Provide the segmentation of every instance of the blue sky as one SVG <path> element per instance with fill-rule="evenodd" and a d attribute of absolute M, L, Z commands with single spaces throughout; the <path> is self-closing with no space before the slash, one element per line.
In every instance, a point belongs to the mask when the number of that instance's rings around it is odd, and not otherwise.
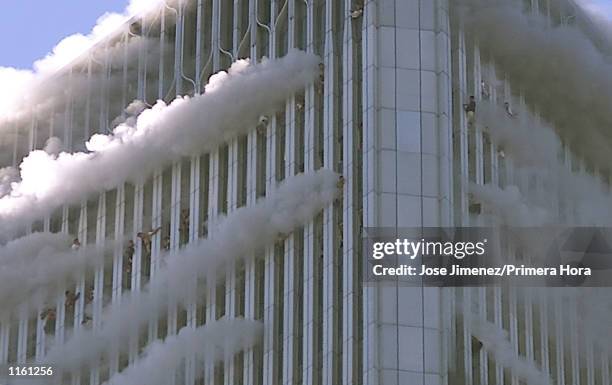
<path fill-rule="evenodd" d="M 578 0 L 578 3 L 583 5 L 586 8 L 593 12 L 605 17 L 612 22 L 612 0 Z"/>
<path fill-rule="evenodd" d="M 75 33 L 89 33 L 99 17 L 106 12 L 123 12 L 129 0 L 0 0 L 2 2 L 0 12 L 0 67 L 30 68 L 34 61 L 44 57 L 63 38 Z M 612 0 L 578 0 L 592 11 L 612 20 Z"/>
<path fill-rule="evenodd" d="M 0 66 L 23 68 L 30 68 L 34 61 L 45 56 L 63 38 L 75 33 L 80 32 L 85 34 L 89 33 L 99 17 L 106 12 L 123 12 L 128 2 L 127 0 L 0 0 Z"/>

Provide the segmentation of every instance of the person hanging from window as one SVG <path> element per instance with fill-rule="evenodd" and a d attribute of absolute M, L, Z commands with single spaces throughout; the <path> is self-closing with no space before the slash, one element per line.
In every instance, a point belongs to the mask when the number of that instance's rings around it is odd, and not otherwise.
<path fill-rule="evenodd" d="M 44 322 L 43 327 L 45 334 L 50 334 L 54 332 L 55 328 L 56 312 L 55 308 L 49 308 L 47 309 L 41 313 L 40 317 Z"/>
<path fill-rule="evenodd" d="M 359 123 L 357 133 L 356 131 L 356 136 L 355 140 L 357 145 L 357 148 L 360 152 L 362 149 L 362 140 L 363 124 L 361 123 Z"/>
<path fill-rule="evenodd" d="M 203 236 L 207 236 L 208 234 L 208 222 L 209 221 L 205 220 L 202 225 Z"/>
<path fill-rule="evenodd" d="M 152 237 L 160 231 L 162 227 L 161 226 L 153 230 L 150 230 L 146 232 L 141 232 L 137 233 L 137 237 L 140 238 L 141 242 L 142 249 L 144 252 L 145 256 L 150 256 L 151 253 Z"/>
<path fill-rule="evenodd" d="M 129 240 L 124 253 L 124 270 L 127 274 L 131 274 L 133 256 L 135 252 L 135 245 L 133 240 Z"/>
<path fill-rule="evenodd" d="M 505 110 L 507 114 L 510 118 L 514 118 L 515 116 L 515 114 L 512 109 L 509 102 L 504 102 Z"/>
<path fill-rule="evenodd" d="M 472 350 L 473 354 L 479 354 L 483 346 L 483 343 L 477 337 L 473 336 L 472 336 L 471 340 Z"/>
<path fill-rule="evenodd" d="M 84 314 L 83 319 L 81 323 L 83 326 L 87 327 L 91 326 L 93 319 L 90 315 L 86 314 Z"/>
<path fill-rule="evenodd" d="M 179 231 L 180 235 L 181 243 L 185 244 L 188 242 L 189 238 L 189 223 L 190 225 L 189 210 L 184 208 L 181 212 Z"/>
<path fill-rule="evenodd" d="M 469 99 L 469 103 L 463 105 L 463 106 L 468 118 L 468 123 L 473 123 L 475 114 L 476 112 L 476 103 L 475 98 L 472 94 Z"/>
<path fill-rule="evenodd" d="M 163 237 L 162 244 L 162 249 L 166 251 L 170 250 L 170 246 L 171 242 L 170 241 L 170 237 L 167 235 Z"/>
<path fill-rule="evenodd" d="M 67 310 L 72 310 L 76 304 L 76 303 L 80 297 L 80 292 L 76 293 L 76 294 L 69 290 L 65 291 L 65 306 Z"/>
<path fill-rule="evenodd" d="M 479 215 L 482 213 L 482 206 L 480 202 L 476 201 L 472 193 L 468 193 L 468 211 L 470 214 Z"/>
<path fill-rule="evenodd" d="M 319 94 L 323 94 L 324 89 L 325 75 L 325 67 L 323 63 L 319 63 L 319 80 L 317 88 L 317 93 Z"/>
<path fill-rule="evenodd" d="M 93 302 L 94 298 L 94 289 L 91 285 L 86 292 L 85 297 L 85 304 L 89 304 Z"/>
<path fill-rule="evenodd" d="M 484 99 L 489 99 L 490 97 L 490 92 L 489 87 L 485 81 L 483 79 L 481 82 L 481 94 Z"/>
<path fill-rule="evenodd" d="M 257 133 L 265 136 L 268 123 L 269 120 L 267 116 L 263 115 L 261 117 L 260 115 L 259 121 L 256 127 Z"/>
<path fill-rule="evenodd" d="M 363 14 L 363 3 L 359 2 L 358 3 L 357 2 L 352 10 L 351 9 L 350 15 L 352 19 L 356 19 L 360 18 Z"/>
<path fill-rule="evenodd" d="M 78 238 L 75 238 L 72 243 L 71 248 L 74 251 L 78 251 L 80 249 L 81 245 L 81 244 Z"/>
<path fill-rule="evenodd" d="M 40 317 L 41 320 L 53 318 L 54 320 L 56 312 L 55 308 L 50 307 L 41 312 Z"/>

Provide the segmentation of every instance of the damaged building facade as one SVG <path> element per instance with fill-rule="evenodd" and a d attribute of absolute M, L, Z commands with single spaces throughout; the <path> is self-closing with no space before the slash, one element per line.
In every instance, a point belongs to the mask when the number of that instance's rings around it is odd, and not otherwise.
<path fill-rule="evenodd" d="M 100 328 L 104 307 L 154 280 L 163 253 L 179 250 L 199 238 L 214 236 L 214 220 L 264 198 L 281 181 L 299 173 L 326 168 L 343 175 L 342 195 L 304 227 L 271 244 L 256 258 L 233 264 L 218 284 L 206 284 L 205 296 L 189 306 L 175 308 L 137 333 L 124 354 L 109 353 L 102 364 L 70 374 L 72 384 L 100 384 L 132 364 L 152 341 L 176 334 L 182 327 L 196 327 L 224 317 L 262 320 L 265 332 L 261 343 L 216 365 L 185 365 L 176 369 L 175 383 L 267 385 L 366 384 L 515 384 L 532 382 L 508 355 L 538 368 L 556 384 L 610 384 L 609 354 L 580 338 L 575 319 L 564 317 L 562 300 L 543 306 L 518 290 L 495 288 L 412 288 L 364 283 L 362 235 L 364 227 L 470 226 L 486 224 L 485 204 L 472 196 L 468 184 L 530 188 L 531 179 L 513 172 L 512 152 L 495 141 L 475 116 L 484 102 L 497 106 L 519 125 L 520 111 L 539 107 L 526 105 L 520 86 L 496 67 L 495 61 L 480 52 L 477 35 L 464 31 L 461 17 L 453 17 L 454 0 L 182 0 L 130 19 L 130 25 L 104 40 L 55 76 L 67 85 L 55 103 L 33 107 L 27 120 L 5 123 L 10 133 L 0 144 L 0 166 L 17 166 L 31 150 L 43 148 L 50 137 L 58 137 L 67 151 L 85 151 L 85 141 L 94 133 L 110 133 L 115 123 L 128 117 L 125 108 L 135 99 L 152 106 L 159 98 L 170 103 L 177 95 L 203 94 L 207 78 L 241 58 L 279 58 L 294 48 L 314 53 L 322 59 L 318 81 L 286 101 L 284 109 L 264 118 L 245 135 L 232 138 L 213 151 L 187 158 L 165 167 L 141 184 L 124 183 L 76 205 L 66 206 L 20 230 L 14 237 L 37 231 L 65 232 L 85 246 L 113 244 L 112 263 L 84 275 L 76 286 L 59 291 L 51 325 L 42 307 L 36 317 L 5 313 L 0 321 L 0 363 L 22 363 L 43 359 L 51 344 L 61 344 L 76 328 Z M 578 21 L 577 9 L 565 1 L 516 0 L 526 13 L 545 15 L 553 25 Z M 506 332 L 510 354 L 501 353 L 473 332 L 478 317 Z M 563 160 L 572 172 L 587 172 L 581 157 L 565 145 Z M 473 95 L 476 113 L 469 106 Z"/>

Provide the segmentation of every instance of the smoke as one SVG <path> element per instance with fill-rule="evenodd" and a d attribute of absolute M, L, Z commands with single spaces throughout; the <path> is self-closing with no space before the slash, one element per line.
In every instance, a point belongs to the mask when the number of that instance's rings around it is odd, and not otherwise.
<path fill-rule="evenodd" d="M 19 172 L 16 168 L 12 167 L 7 167 L 3 168 L 0 168 L 0 199 L 11 191 L 11 186 L 13 182 L 17 182 L 19 179 Z"/>
<path fill-rule="evenodd" d="M 515 116 L 510 118 L 504 109 L 491 102 L 484 100 L 478 104 L 476 120 L 490 136 L 492 142 L 498 145 L 498 149 L 511 158 L 514 169 L 515 179 L 522 179 L 530 184 L 535 181 L 538 187 L 510 185 L 502 189 L 492 185 L 484 186 L 473 185 L 469 187 L 474 199 L 504 218 L 506 224 L 517 226 L 537 226 L 547 224 L 600 225 L 610 225 L 612 216 L 612 208 L 609 203 L 611 197 L 602 180 L 597 177 L 581 172 L 571 172 L 562 162 L 560 156 L 563 152 L 562 144 L 557 135 L 543 120 L 537 119 L 527 108 L 513 107 Z M 565 205 L 566 209 L 573 208 L 570 216 L 560 216 L 558 203 Z M 497 82 L 494 78 L 488 78 L 489 84 Z"/>
<path fill-rule="evenodd" d="M 483 55 L 495 61 L 497 68 L 507 74 L 515 89 L 522 91 L 528 104 L 536 106 L 543 117 L 552 124 L 571 145 L 575 152 L 597 163 L 606 164 L 610 162 L 610 147 L 612 132 L 606 128 L 612 126 L 612 114 L 607 102 L 612 98 L 612 67 L 603 55 L 583 33 L 576 28 L 563 26 L 551 27 L 546 19 L 541 16 L 523 14 L 513 1 L 454 0 L 454 15 L 463 23 L 468 34 L 477 40 Z"/>
<path fill-rule="evenodd" d="M 552 219 L 549 211 L 540 207 L 531 206 L 523 196 L 517 186 L 511 185 L 503 189 L 491 184 L 484 185 L 470 184 L 469 190 L 474 200 L 482 204 L 486 214 L 492 214 L 491 218 L 501 219 L 503 224 L 513 226 L 542 226 L 546 224 L 550 224 Z"/>
<path fill-rule="evenodd" d="M 182 157 L 211 150 L 234 136 L 244 133 L 256 125 L 261 115 L 273 113 L 289 96 L 311 83 L 316 76 L 318 59 L 313 55 L 293 50 L 285 57 L 275 60 L 264 60 L 259 64 L 250 65 L 249 60 L 240 60 L 233 64 L 227 73 L 223 71 L 210 77 L 205 94 L 192 97 L 180 97 L 167 106 L 162 100 L 140 114 L 135 123 L 128 121 L 116 127 L 110 135 L 94 134 L 86 144 L 88 152 L 50 154 L 36 149 L 24 158 L 20 166 L 20 182 L 12 184 L 10 194 L 0 198 L 0 229 L 12 228 L 32 221 L 47 214 L 56 207 L 81 201 L 93 193 L 114 188 L 125 181 L 144 181 L 154 170 Z"/>
<path fill-rule="evenodd" d="M 195 301 L 197 294 L 193 284 L 198 281 L 215 282 L 227 263 L 255 253 L 307 223 L 318 212 L 333 202 L 337 193 L 338 176 L 329 170 L 320 170 L 313 173 L 292 177 L 279 186 L 270 196 L 253 206 L 244 207 L 221 219 L 211 237 L 192 243 L 174 254 L 166 256 L 163 267 L 157 274 L 155 279 L 142 291 L 123 297 L 120 303 L 111 303 L 104 312 L 101 329 L 94 331 L 78 330 L 66 344 L 53 347 L 44 360 L 68 370 L 77 369 L 86 363 L 96 365 L 110 345 L 119 345 L 143 325 L 165 313 L 169 304 Z"/>
<path fill-rule="evenodd" d="M 190 357 L 194 357 L 197 366 L 205 362 L 220 362 L 240 351 L 254 346 L 261 337 L 263 330 L 261 323 L 255 321 L 240 319 L 222 319 L 197 328 L 183 327 L 176 336 L 169 336 L 163 341 L 158 341 L 149 345 L 140 359 L 120 373 L 113 376 L 106 384 L 137 385 L 141 384 L 154 385 L 164 385 L 170 382 L 168 376 L 173 375 L 175 370 Z M 196 379 L 203 375 L 203 370 L 195 370 Z"/>
<path fill-rule="evenodd" d="M 471 315 L 470 323 L 473 335 L 477 337 L 482 343 L 484 349 L 492 353 L 497 363 L 511 370 L 512 374 L 522 379 L 527 383 L 531 385 L 551 385 L 551 380 L 549 376 L 533 364 L 517 354 L 513 346 L 508 340 L 507 333 L 496 325 L 480 318 L 476 315 Z"/>
<path fill-rule="evenodd" d="M 20 99 L 24 97 L 25 90 L 33 87 L 35 77 L 33 71 L 18 69 L 11 67 L 0 67 L 0 84 L 2 84 L 2 90 L 0 93 L 0 121 L 9 117 L 19 108 L 20 103 Z"/>
<path fill-rule="evenodd" d="M 33 233 L 11 241 L 1 246 L 0 247 L 0 268 L 19 261 L 23 258 L 36 255 L 43 250 L 50 252 L 55 252 L 68 249 L 70 244 L 69 236 L 65 234 L 43 233 Z"/>
<path fill-rule="evenodd" d="M 52 102 L 58 102 L 57 94 L 62 94 L 66 87 L 65 80 L 61 84 L 52 82 L 54 76 L 67 65 L 82 56 L 107 37 L 121 32 L 123 28 L 128 28 L 127 21 L 132 17 L 154 11 L 162 5 L 164 0 L 131 0 L 125 11 L 121 13 L 106 13 L 99 17 L 89 34 L 76 33 L 61 40 L 45 57 L 38 60 L 33 63 L 32 69 L 20 69 L 9 67 L 0 67 L 0 83 L 2 87 L 0 94 L 0 121 L 7 119 L 18 119 L 30 114 L 32 105 L 45 102 L 45 98 L 40 95 L 40 88 L 45 87 L 49 89 L 49 93 L 55 94 Z M 166 0 L 167 5 L 174 5 L 177 0 Z"/>
<path fill-rule="evenodd" d="M 558 155 L 561 149 L 561 143 L 557 135 L 552 129 L 537 121 L 529 110 L 513 106 L 514 118 L 510 118 L 504 109 L 489 101 L 482 101 L 478 104 L 476 120 L 485 128 L 485 131 L 489 133 L 491 138 L 506 154 L 511 155 L 517 166 L 530 167 L 545 167 L 558 163 Z"/>
<path fill-rule="evenodd" d="M 27 303 L 29 311 L 33 311 L 50 300 L 54 299 L 70 285 L 76 283 L 80 277 L 88 271 L 104 265 L 107 252 L 113 248 L 113 242 L 103 248 L 95 246 L 83 246 L 78 251 L 70 250 L 71 240 L 67 234 L 35 233 L 11 242 L 0 249 L 0 307 L 3 314 L 9 314 L 19 305 Z M 107 263 L 111 260 L 106 258 Z"/>

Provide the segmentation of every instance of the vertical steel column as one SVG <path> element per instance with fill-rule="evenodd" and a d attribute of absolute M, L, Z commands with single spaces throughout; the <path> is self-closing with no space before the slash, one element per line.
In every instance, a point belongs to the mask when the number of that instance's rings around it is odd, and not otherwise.
<path fill-rule="evenodd" d="M 85 273 L 82 273 L 78 279 L 72 294 L 75 295 L 80 294 L 78 299 L 74 304 L 73 329 L 75 333 L 82 328 L 82 324 L 84 311 L 85 296 Z M 87 201 L 82 201 L 81 203 L 78 228 L 78 238 L 81 243 L 81 247 L 87 246 L 88 222 L 88 212 Z M 81 374 L 78 370 L 72 373 L 71 382 L 74 385 L 79 385 L 81 382 Z"/>
<path fill-rule="evenodd" d="M 478 122 L 474 121 L 475 147 L 475 169 L 476 183 L 480 185 L 484 184 L 484 162 L 485 164 L 482 126 Z M 474 65 L 473 72 L 473 85 L 474 95 L 477 102 L 477 110 L 479 105 L 483 102 L 480 90 L 482 79 L 482 67 L 480 51 L 477 41 L 474 45 L 473 61 Z M 480 385 L 488 385 L 488 356 L 485 349 L 481 349 L 478 356 L 479 366 L 479 381 Z M 479 302 L 478 314 L 481 319 L 486 320 L 487 308 L 487 288 L 478 288 L 475 293 Z M 480 214 L 472 225 L 482 225 L 482 219 Z M 470 344 L 465 346 L 471 346 L 471 334 L 470 337 Z"/>
<path fill-rule="evenodd" d="M 219 151 L 218 148 L 210 153 L 209 158 L 209 185 L 208 208 L 208 238 L 214 237 L 215 230 L 214 228 L 218 213 L 218 202 L 219 186 L 217 182 L 219 181 Z M 216 286 L 217 284 L 215 280 L 206 282 L 206 296 L 205 323 L 213 323 L 216 319 Z M 214 385 L 214 362 L 211 360 L 206 360 L 204 369 L 205 381 L 205 385 Z"/>
<path fill-rule="evenodd" d="M 173 252 L 178 251 L 180 243 L 181 202 L 181 193 L 182 189 L 181 182 L 181 162 L 177 161 L 172 166 L 172 179 L 171 202 L 170 224 L 171 228 L 170 235 L 170 247 Z M 177 4 L 176 15 L 174 50 L 174 70 L 175 96 L 178 97 L 182 92 L 183 47 L 183 38 L 184 20 L 183 9 L 184 0 L 178 0 Z M 178 308 L 176 303 L 173 302 L 168 304 L 167 319 L 167 335 L 170 336 L 177 334 L 178 312 Z M 171 374 L 169 380 L 172 385 L 175 380 L 174 376 Z"/>
<path fill-rule="evenodd" d="M 190 164 L 190 184 L 189 235 L 189 242 L 196 241 L 199 235 L 200 213 L 200 170 L 201 166 L 200 161 L 200 156 L 192 156 Z M 201 42 L 202 10 L 202 0 L 197 0 L 196 31 L 195 79 L 195 88 L 194 93 L 196 96 L 200 93 L 201 87 L 201 78 L 200 74 L 201 68 Z M 185 371 L 185 385 L 191 385 L 195 383 L 195 367 L 196 365 L 195 356 L 187 357 Z M 195 298 L 187 305 L 187 326 L 194 328 L 197 326 L 197 304 Z M 192 292 L 195 297 L 197 288 L 197 282 L 194 282 Z"/>
<path fill-rule="evenodd" d="M 198 228 L 200 221 L 199 217 L 200 197 L 200 155 L 191 156 L 190 167 L 189 224 L 189 242 L 192 243 L 198 239 Z M 193 328 L 197 328 L 197 306 L 196 299 L 197 281 L 193 281 L 190 293 L 194 296 L 189 301 L 187 305 L 187 326 Z M 185 371 L 185 385 L 193 385 L 195 382 L 195 356 L 187 357 Z"/>
<path fill-rule="evenodd" d="M 214 223 L 217 218 L 218 213 L 219 173 L 219 149 L 217 148 L 209 154 L 209 180 L 208 215 L 208 237 L 214 236 Z M 220 19 L 219 0 L 212 0 L 211 30 L 212 70 L 213 73 L 220 69 L 219 48 L 219 38 L 220 40 L 219 27 Z M 206 282 L 206 310 L 205 308 L 206 323 L 214 322 L 216 318 L 216 282 Z M 209 359 L 205 361 L 204 370 L 204 385 L 214 385 L 215 378 L 214 377 L 214 362 Z"/>
<path fill-rule="evenodd" d="M 296 275 L 295 271 L 297 264 L 295 260 L 295 233 L 291 233 L 284 241 L 284 252 L 283 291 L 282 295 L 283 305 L 283 349 L 282 384 L 289 385 L 295 383 L 294 368 L 296 364 L 295 347 L 296 331 L 294 327 L 294 319 L 296 315 L 296 303 L 295 294 Z M 285 178 L 289 178 L 295 174 L 295 164 L 296 152 L 301 150 L 296 147 L 296 111 L 295 94 L 285 103 L 285 153 L 283 154 L 285 161 Z M 295 34 L 295 0 L 287 0 L 288 8 L 287 38 L 289 50 L 294 48 Z"/>
<path fill-rule="evenodd" d="M 158 98 L 163 100 L 165 93 L 164 89 L 165 69 L 165 60 L 164 56 L 165 54 L 166 36 L 166 32 L 165 30 L 166 26 L 165 17 L 166 9 L 163 7 L 161 7 L 160 26 L 160 38 L 159 42 L 160 56 L 158 76 Z"/>
<path fill-rule="evenodd" d="M 36 313 L 36 343 L 35 358 L 36 362 L 40 362 L 45 353 L 45 347 L 46 337 L 44 329 L 45 320 L 41 316 L 44 309 L 42 306 L 39 306 L 38 310 Z"/>
<path fill-rule="evenodd" d="M 581 345 L 579 339 L 578 333 L 580 332 L 578 328 L 578 314 L 577 299 L 578 293 L 576 288 L 569 288 L 569 302 L 565 307 L 569 314 L 568 320 L 569 332 L 569 343 L 570 347 L 569 351 L 571 363 L 572 383 L 574 385 L 578 385 L 581 383 L 580 378 L 580 354 L 586 350 L 586 345 Z M 585 338 L 583 337 L 583 342 Z"/>
<path fill-rule="evenodd" d="M 238 171 L 239 167 L 238 163 L 239 159 L 238 154 L 238 138 L 232 138 L 228 144 L 228 180 L 223 183 L 228 183 L 228 197 L 228 214 L 236 210 L 238 197 Z M 227 266 L 225 282 L 225 317 L 229 319 L 235 318 L 236 314 L 236 298 L 237 294 L 236 279 L 236 265 L 235 261 L 231 261 Z M 239 26 L 240 22 L 240 1 L 234 0 L 232 20 L 232 55 L 235 59 L 238 55 L 238 46 L 241 39 Z M 224 381 L 225 385 L 232 385 L 235 381 L 235 360 L 233 355 L 228 355 L 224 360 Z M 230 22 L 226 18 L 225 22 Z M 224 22 L 224 20 L 219 21 Z"/>
<path fill-rule="evenodd" d="M 18 315 L 18 325 L 17 348 L 17 364 L 25 364 L 27 359 L 27 352 L 29 328 L 28 321 L 29 321 L 28 310 L 28 304 L 23 304 L 19 306 Z M 31 223 L 26 230 L 26 234 L 28 235 L 32 234 Z M 35 134 L 35 129 L 36 121 L 34 117 L 33 123 L 32 125 L 33 131 Z"/>
<path fill-rule="evenodd" d="M 28 332 L 28 312 L 27 305 L 21 305 L 19 311 L 18 323 L 17 360 L 17 364 L 25 364 L 27 359 Z"/>
<path fill-rule="evenodd" d="M 555 349 L 556 357 L 555 361 L 556 365 L 556 385 L 565 385 L 565 357 L 564 359 L 565 334 L 563 330 L 564 321 L 563 310 L 564 305 L 561 296 L 554 296 L 553 308 L 556 320 L 555 323 Z"/>
<path fill-rule="evenodd" d="M 321 326 L 323 335 L 322 358 L 323 362 L 322 373 L 322 381 L 327 384 L 332 384 L 336 382 L 335 372 L 336 350 L 336 345 L 335 341 L 337 310 L 336 298 L 337 292 L 335 272 L 336 264 L 334 241 L 334 207 L 326 207 L 323 212 L 323 278 L 322 282 L 323 292 L 323 321 Z M 325 75 L 324 87 L 323 120 L 323 130 L 324 168 L 335 171 L 336 151 L 336 144 L 334 136 L 335 121 L 334 117 L 335 109 L 335 100 L 334 85 L 336 81 L 334 56 L 335 52 L 333 42 L 333 0 L 325 0 L 325 45 L 323 58 Z"/>
<path fill-rule="evenodd" d="M 70 68 L 68 76 L 68 83 L 66 99 L 66 103 L 64 113 L 64 138 L 63 143 L 66 150 L 72 149 L 72 95 L 72 68 Z"/>
<path fill-rule="evenodd" d="M 364 25 L 362 29 L 363 43 L 363 66 L 362 73 L 363 85 L 362 89 L 363 101 L 363 166 L 363 227 L 374 227 L 378 225 L 377 214 L 378 210 L 376 188 L 376 176 L 374 172 L 376 168 L 377 150 L 376 152 L 377 133 L 375 129 L 378 119 L 376 90 L 379 84 L 377 75 L 378 59 L 376 52 L 379 37 L 378 22 L 377 1 L 364 1 Z M 376 295 L 378 288 L 374 286 L 363 286 L 363 350 L 362 354 L 363 370 L 362 376 L 364 385 L 375 385 L 379 383 L 378 379 L 377 354 L 378 349 L 376 336 L 378 332 Z"/>
<path fill-rule="evenodd" d="M 263 357 L 264 385 L 274 385 L 276 381 L 278 354 L 276 350 L 276 340 L 281 332 L 278 328 L 278 304 L 276 300 L 276 291 L 278 287 L 278 278 L 276 273 L 277 267 L 275 261 L 275 246 L 266 246 L 265 255 L 264 278 L 264 321 L 265 329 L 264 336 Z M 266 134 L 267 135 L 266 168 L 266 196 L 270 195 L 277 185 L 276 181 L 277 177 L 276 168 L 277 156 L 284 156 L 284 154 L 278 154 L 276 146 L 276 136 L 277 118 L 274 114 L 269 121 Z M 275 22 L 277 14 L 277 0 L 270 0 L 270 34 L 269 39 L 268 54 L 271 59 L 276 59 L 276 28 Z"/>
<path fill-rule="evenodd" d="M 143 242 L 135 235 L 139 232 L 144 232 L 149 230 L 143 228 L 143 212 L 144 186 L 144 182 L 138 182 L 134 187 L 132 222 L 132 238 L 135 243 L 135 251 L 132 259 L 131 272 L 131 293 L 140 292 L 141 288 L 141 271 L 143 251 Z M 139 337 L 139 329 L 136 325 L 132 331 L 128 342 L 129 346 L 128 355 L 128 360 L 129 364 L 134 363 L 138 357 L 139 349 L 138 343 Z"/>
<path fill-rule="evenodd" d="M 454 202 L 459 205 L 461 217 L 457 218 L 462 225 L 466 225 L 469 221 L 467 183 L 469 179 L 468 132 L 466 115 L 462 108 L 467 99 L 467 72 L 465 35 L 463 31 L 459 31 L 458 42 L 458 50 L 457 54 L 458 60 L 458 68 L 459 72 L 458 76 L 459 86 L 459 137 L 460 143 L 459 147 L 460 151 L 459 157 L 460 169 L 459 181 L 460 197 L 460 202 Z"/>
<path fill-rule="evenodd" d="M 160 169 L 154 172 L 152 184 L 152 228 L 156 229 L 163 226 L 163 171 Z M 151 252 L 150 273 L 150 280 L 154 281 L 161 266 L 161 254 L 166 251 L 160 249 L 160 242 L 152 242 Z M 148 324 L 148 341 L 150 343 L 156 340 L 158 335 L 158 317 L 153 317 Z M 161 230 L 165 235 L 165 228 Z"/>
<path fill-rule="evenodd" d="M 65 333 L 65 329 L 64 325 L 65 321 L 65 295 L 63 291 L 64 290 L 60 290 L 56 303 L 56 319 L 54 339 L 54 343 L 58 343 L 60 344 L 64 342 Z M 65 234 L 69 234 L 69 207 L 64 205 L 62 213 L 62 227 L 61 232 Z"/>
<path fill-rule="evenodd" d="M 540 342 L 541 348 L 540 357 L 542 370 L 544 373 L 551 374 L 550 362 L 548 345 L 550 336 L 548 328 L 549 324 L 548 315 L 548 299 L 546 293 L 547 292 L 546 288 L 540 288 L 537 294 L 537 297 L 539 301 L 538 311 L 539 317 L 539 324 L 538 324 L 540 335 Z"/>
<path fill-rule="evenodd" d="M 589 339 L 587 343 L 585 360 L 587 365 L 587 385 L 595 385 L 595 355 L 594 351 L 593 340 Z"/>
<path fill-rule="evenodd" d="M 517 291 L 515 287 L 510 287 L 507 289 L 508 293 L 508 309 L 510 342 L 517 357 L 519 354 L 518 314 L 518 300 L 519 300 Z M 511 245 L 506 252 L 510 259 L 511 263 L 516 262 L 516 251 L 513 245 Z M 511 374 L 511 385 L 519 385 L 519 379 L 514 370 Z"/>
<path fill-rule="evenodd" d="M 0 322 L 0 364 L 4 364 L 8 363 L 9 348 L 10 330 L 10 318 L 7 314 Z"/>
<path fill-rule="evenodd" d="M 247 141 L 247 187 L 246 206 L 252 206 L 256 203 L 257 195 L 258 162 L 257 151 L 257 131 L 253 129 L 249 131 Z M 244 298 L 245 304 L 244 315 L 245 319 L 255 319 L 255 303 L 257 299 L 256 284 L 256 266 L 255 255 L 249 255 L 245 261 L 245 289 Z M 249 9 L 249 24 L 251 29 L 250 36 L 250 57 L 253 64 L 257 59 L 257 35 L 256 18 L 255 14 L 256 10 L 256 4 L 255 0 L 247 0 Z M 244 353 L 243 374 L 243 384 L 255 384 L 255 352 L 253 348 L 247 348 Z"/>
<path fill-rule="evenodd" d="M 531 362 L 535 362 L 534 345 L 534 333 L 533 310 L 533 306 L 532 295 L 531 291 L 522 291 L 521 293 L 523 298 L 525 323 L 525 331 L 524 329 L 525 337 L 526 355 L 527 361 Z"/>
<path fill-rule="evenodd" d="M 469 96 L 468 92 L 467 73 L 469 70 L 467 63 L 467 56 L 466 37 L 464 32 L 460 29 L 458 37 L 458 49 L 457 56 L 458 60 L 459 100 L 458 112 L 459 126 L 460 153 L 458 158 L 460 166 L 459 168 L 460 172 L 459 179 L 460 202 L 455 202 L 455 204 L 459 203 L 460 211 L 460 218 L 456 218 L 461 225 L 468 225 L 470 220 L 468 195 L 469 171 L 469 141 L 470 129 L 469 125 L 476 125 L 475 121 L 470 123 L 467 118 L 463 106 L 467 101 Z M 463 363 L 464 381 L 471 384 L 473 381 L 471 343 L 472 334 L 470 324 L 467 320 L 468 315 L 472 314 L 471 304 L 472 292 L 471 288 L 462 288 L 457 291 L 462 294 L 462 298 L 463 302 L 460 306 L 463 317 L 463 331 L 462 329 L 463 340 L 460 348 L 464 349 L 460 352 L 459 357 L 463 357 Z"/>
<path fill-rule="evenodd" d="M 107 42 L 104 48 L 104 60 L 103 65 L 100 76 L 101 76 L 101 98 L 100 103 L 99 126 L 99 133 L 109 133 L 109 126 L 108 112 L 109 100 L 110 74 L 112 65 L 110 63 L 109 52 L 110 50 Z M 85 140 L 89 139 L 86 135 Z"/>
<path fill-rule="evenodd" d="M 113 255 L 113 271 L 112 294 L 111 300 L 113 304 L 120 303 L 122 295 L 123 270 L 124 264 L 124 242 L 126 201 L 125 200 L 125 184 L 121 184 L 116 188 L 115 207 L 115 213 L 114 236 L 115 245 Z M 118 371 L 119 361 L 118 347 L 114 345 L 109 361 L 109 375 L 112 376 Z"/>
<path fill-rule="evenodd" d="M 93 297 L 91 307 L 92 327 L 94 331 L 100 329 L 102 325 L 102 317 L 104 294 L 104 264 L 95 267 L 93 289 Z M 101 192 L 98 198 L 98 203 L 96 221 L 96 247 L 103 249 L 106 239 L 106 192 Z M 100 381 L 100 369 L 97 365 L 91 368 L 89 385 L 98 385 Z M 86 291 L 81 293 L 81 297 L 84 301 L 90 294 Z"/>
<path fill-rule="evenodd" d="M 197 8 L 196 31 L 196 46 L 195 69 L 195 78 L 196 88 L 195 93 L 198 94 L 201 92 L 202 88 L 201 84 L 202 56 L 202 22 L 203 24 L 202 15 L 202 5 L 203 0 L 197 0 Z"/>
<path fill-rule="evenodd" d="M 314 308 L 315 286 L 319 277 L 315 277 L 314 264 L 315 260 L 314 239 L 314 223 L 311 219 L 304 227 L 304 233 L 303 278 L 303 301 L 302 362 L 302 385 L 314 385 L 314 333 L 315 321 Z M 311 172 L 315 170 L 315 159 L 317 155 L 315 147 L 316 138 L 315 127 L 315 84 L 306 88 L 304 108 L 305 113 L 304 126 L 305 144 L 304 152 L 305 172 Z M 314 54 L 314 0 L 308 0 L 306 6 L 306 49 L 309 54 Z"/>
<path fill-rule="evenodd" d="M 87 60 L 87 88 L 85 102 L 85 113 L 84 111 L 85 116 L 83 130 L 83 137 L 86 141 L 90 136 L 91 132 L 90 128 L 91 112 L 91 93 L 92 89 L 91 85 L 92 71 L 92 63 L 93 59 L 91 56 L 95 53 L 91 53 Z"/>
<path fill-rule="evenodd" d="M 342 113 L 343 117 L 343 167 L 342 174 L 345 179 L 345 187 L 342 193 L 344 202 L 342 219 L 344 223 L 342 236 L 343 244 L 342 257 L 343 261 L 342 282 L 342 304 L 342 385 L 353 385 L 356 380 L 355 376 L 354 357 L 356 343 L 354 325 L 356 289 L 356 264 L 361 263 L 358 259 L 353 237 L 354 219 L 354 194 L 357 175 L 354 174 L 354 156 L 355 139 L 353 135 L 353 127 L 357 124 L 354 120 L 355 116 L 354 105 L 354 66 L 353 35 L 352 37 L 353 23 L 362 23 L 361 19 L 352 19 L 348 14 L 348 10 L 353 9 L 352 0 L 345 0 L 344 32 L 343 41 L 343 58 L 342 62 L 343 76 L 343 90 L 344 100 Z"/>

